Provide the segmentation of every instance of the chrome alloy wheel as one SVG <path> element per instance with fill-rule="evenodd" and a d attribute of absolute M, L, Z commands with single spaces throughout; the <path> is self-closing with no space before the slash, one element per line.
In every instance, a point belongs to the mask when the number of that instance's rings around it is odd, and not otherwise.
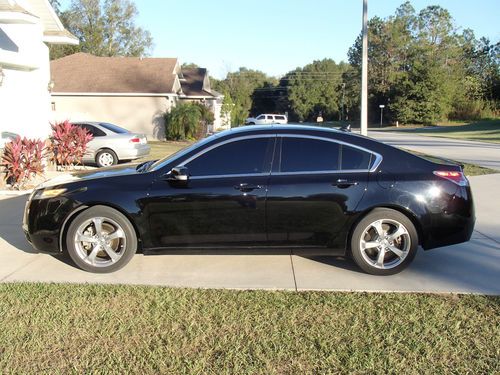
<path fill-rule="evenodd" d="M 124 254 L 126 246 L 126 236 L 124 231 L 120 225 L 115 221 L 105 217 L 95 217 L 83 222 L 77 229 L 73 239 L 75 244 L 76 254 L 86 263 L 95 267 L 106 267 L 117 262 Z"/>
<path fill-rule="evenodd" d="M 380 269 L 390 269 L 396 267 L 403 262 L 409 253 L 411 246 L 411 240 L 410 235 L 406 227 L 398 221 L 390 219 L 381 219 L 373 222 L 366 227 L 361 236 L 360 243 L 361 254 L 364 260 L 373 267 Z"/>
<path fill-rule="evenodd" d="M 99 155 L 98 160 L 99 165 L 103 166 L 104 167 L 112 166 L 114 163 L 114 157 L 111 153 L 107 152 L 103 152 Z"/>

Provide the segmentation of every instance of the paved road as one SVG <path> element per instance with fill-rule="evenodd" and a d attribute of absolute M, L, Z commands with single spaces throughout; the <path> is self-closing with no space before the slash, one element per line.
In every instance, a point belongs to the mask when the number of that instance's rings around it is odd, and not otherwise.
<path fill-rule="evenodd" d="M 427 292 L 482 293 L 500 295 L 500 219 L 497 214 L 500 210 L 500 200 L 495 198 L 500 182 L 500 174 L 470 178 L 476 199 L 477 215 L 476 230 L 470 242 L 424 252 L 420 249 L 414 262 L 408 269 L 397 275 L 385 277 L 378 277 L 361 273 L 351 261 L 333 257 L 311 257 L 304 253 L 285 251 L 272 253 L 267 251 L 238 253 L 239 252 L 150 255 L 136 255 L 129 265 L 116 273 L 104 275 L 90 274 L 75 268 L 64 258 L 35 253 L 24 238 L 21 227 L 22 212 L 26 196 L 0 199 L 0 282 L 25 281 L 138 284 L 182 287 L 309 290 L 404 291 Z"/>
<path fill-rule="evenodd" d="M 384 142 L 401 148 L 405 148 L 437 156 L 474 164 L 498 170 L 500 171 L 500 144 L 478 142 L 438 137 L 424 136 L 407 133 L 397 133 L 385 131 L 374 131 L 370 130 L 368 134 L 371 137 Z"/>

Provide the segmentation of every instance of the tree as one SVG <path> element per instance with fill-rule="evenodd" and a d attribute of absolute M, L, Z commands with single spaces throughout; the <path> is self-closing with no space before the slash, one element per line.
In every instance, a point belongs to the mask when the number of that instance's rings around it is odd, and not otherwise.
<path fill-rule="evenodd" d="M 208 124 L 213 124 L 214 120 L 214 114 L 208 107 L 200 103 L 189 103 L 180 103 L 168 112 L 164 114 L 165 124 L 165 134 L 167 140 L 186 140 L 199 139 L 203 137 L 207 134 L 207 128 Z"/>
<path fill-rule="evenodd" d="M 220 113 L 223 124 L 224 125 L 230 125 L 231 118 L 231 114 L 233 110 L 234 104 L 230 95 L 227 91 L 222 95 L 224 95 L 221 107 L 221 109 Z"/>
<path fill-rule="evenodd" d="M 196 63 L 192 63 L 193 62 L 189 63 L 183 63 L 181 66 L 182 69 L 192 69 L 201 68 Z"/>
<path fill-rule="evenodd" d="M 498 71 L 498 65 L 490 52 L 495 47 L 488 42 L 480 43 L 468 29 L 461 35 L 457 34 L 451 15 L 447 10 L 439 6 L 428 6 L 417 13 L 408 1 L 397 9 L 394 16 L 383 19 L 374 16 L 369 22 L 369 104 L 373 121 L 377 117 L 379 104 L 386 104 L 385 116 L 390 120 L 403 122 L 432 123 L 445 119 L 473 116 L 479 117 L 485 114 L 484 110 L 499 99 L 493 94 L 487 95 L 486 92 L 494 93 L 493 85 L 487 82 L 494 82 Z M 361 68 L 361 35 L 349 50 L 349 62 L 359 73 Z"/>
<path fill-rule="evenodd" d="M 51 46 L 51 59 L 57 58 L 80 51 L 90 53 L 97 56 L 148 56 L 153 44 L 152 38 L 149 32 L 135 25 L 135 19 L 138 14 L 135 4 L 130 0 L 72 0 L 69 9 L 61 12 L 58 1 L 53 1 L 61 20 L 68 30 L 80 40 L 80 46 Z"/>
<path fill-rule="evenodd" d="M 350 69 L 348 65 L 344 63 L 337 64 L 336 62 L 330 59 L 325 59 L 309 64 L 302 68 L 298 68 L 286 74 L 280 81 L 280 86 L 286 89 L 288 101 L 288 105 L 291 112 L 290 117 L 296 117 L 299 121 L 310 120 L 314 120 L 321 113 L 324 118 L 336 120 L 340 118 L 341 108 L 342 84 L 346 75 Z"/>
<path fill-rule="evenodd" d="M 247 118 L 252 107 L 252 96 L 255 90 L 270 84 L 275 84 L 276 80 L 268 76 L 262 72 L 241 67 L 237 72 L 229 72 L 224 80 L 219 81 L 213 80 L 215 90 L 228 94 L 233 102 L 231 113 L 231 120 L 233 124 L 237 126 L 243 124 L 246 118 Z"/>

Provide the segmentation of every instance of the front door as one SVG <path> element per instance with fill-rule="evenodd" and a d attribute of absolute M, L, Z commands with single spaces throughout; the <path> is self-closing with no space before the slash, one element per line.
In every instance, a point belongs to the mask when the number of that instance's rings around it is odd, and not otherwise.
<path fill-rule="evenodd" d="M 274 136 L 267 135 L 226 141 L 182 163 L 187 169 L 190 176 L 187 186 L 179 187 L 165 179 L 159 179 L 153 184 L 146 212 L 149 217 L 149 223 L 153 247 L 173 247 L 177 246 L 200 247 L 223 245 L 257 245 L 266 241 L 266 218 L 265 211 L 267 188 L 275 140 Z"/>
<path fill-rule="evenodd" d="M 285 137 L 279 138 L 277 149 L 281 149 L 279 161 L 273 170 L 269 185 L 267 204 L 268 214 L 268 231 L 269 241 L 293 245 L 332 246 L 335 242 L 336 235 L 343 229 L 364 194 L 367 184 L 371 153 L 326 139 L 302 138 L 297 136 Z"/>

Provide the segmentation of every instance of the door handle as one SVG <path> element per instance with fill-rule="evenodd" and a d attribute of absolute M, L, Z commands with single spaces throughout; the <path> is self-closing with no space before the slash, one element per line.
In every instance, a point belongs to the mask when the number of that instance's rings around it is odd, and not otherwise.
<path fill-rule="evenodd" d="M 234 186 L 234 189 L 239 190 L 242 192 L 249 192 L 257 189 L 261 189 L 263 187 L 259 185 L 248 184 L 246 183 L 242 183 Z"/>
<path fill-rule="evenodd" d="M 332 183 L 332 186 L 335 186 L 339 188 L 347 188 L 351 186 L 355 186 L 359 184 L 358 183 L 357 181 L 350 181 L 346 179 L 338 179 L 336 182 Z"/>

